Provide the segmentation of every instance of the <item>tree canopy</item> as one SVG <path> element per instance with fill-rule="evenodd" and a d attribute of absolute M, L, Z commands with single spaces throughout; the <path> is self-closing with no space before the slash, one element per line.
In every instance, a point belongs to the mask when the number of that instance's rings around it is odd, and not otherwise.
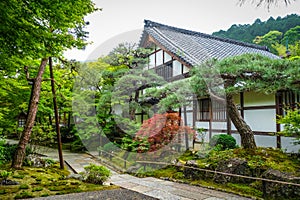
<path fill-rule="evenodd" d="M 35 72 L 34 78 L 26 76 L 27 79 L 33 81 L 32 94 L 27 116 L 26 124 L 19 143 L 12 166 L 15 168 L 20 168 L 25 154 L 25 147 L 28 142 L 35 120 L 41 93 L 41 85 L 46 67 L 49 57 L 61 57 L 64 50 L 74 47 L 81 48 L 87 44 L 85 40 L 87 33 L 84 29 L 86 25 L 84 18 L 87 14 L 91 13 L 97 10 L 93 2 L 81 0 L 77 1 L 69 0 L 64 1 L 52 0 L 47 0 L 37 1 L 39 0 L 19 1 L 14 0 L 10 1 L 2 1 L 0 4 L 0 18 L 1 22 L 0 33 L 0 39 L 1 43 L 0 52 L 0 69 L 15 76 L 19 74 L 24 65 L 28 72 Z"/>
<path fill-rule="evenodd" d="M 229 38 L 241 41 L 248 42 L 252 43 L 254 39 L 258 36 L 262 36 L 268 33 L 268 32 L 276 30 L 284 34 L 289 30 L 299 25 L 300 23 L 300 16 L 297 14 L 291 14 L 284 17 L 279 17 L 275 19 L 271 17 L 266 21 L 261 21 L 260 19 L 256 19 L 254 23 L 252 24 L 236 24 L 232 25 L 227 31 L 222 30 L 213 33 L 213 35 L 226 38 Z"/>

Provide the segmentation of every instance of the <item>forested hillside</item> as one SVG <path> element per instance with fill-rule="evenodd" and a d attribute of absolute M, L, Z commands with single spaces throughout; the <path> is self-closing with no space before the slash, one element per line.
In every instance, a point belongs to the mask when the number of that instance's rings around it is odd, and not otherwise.
<path fill-rule="evenodd" d="M 284 34 L 285 32 L 294 27 L 300 25 L 300 16 L 296 14 L 292 14 L 282 18 L 280 17 L 279 17 L 275 19 L 271 17 L 266 21 L 262 22 L 260 19 L 256 19 L 254 23 L 250 25 L 251 24 L 245 24 L 243 25 L 239 24 L 235 24 L 230 27 L 227 31 L 222 30 L 217 32 L 214 32 L 213 35 L 226 38 L 229 38 L 241 41 L 254 43 L 253 42 L 253 41 L 256 37 L 257 36 L 262 36 L 270 32 L 271 31 L 276 30 Z"/>

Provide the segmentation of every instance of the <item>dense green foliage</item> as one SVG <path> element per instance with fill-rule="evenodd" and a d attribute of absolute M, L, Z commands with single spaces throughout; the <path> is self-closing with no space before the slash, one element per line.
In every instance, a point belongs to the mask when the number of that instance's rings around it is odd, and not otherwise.
<path fill-rule="evenodd" d="M 279 134 L 283 134 L 285 136 L 290 136 L 295 137 L 296 141 L 295 143 L 298 144 L 300 144 L 300 109 L 298 108 L 294 109 L 289 109 L 287 110 L 285 115 L 283 116 L 279 116 L 278 123 L 283 124 L 284 126 L 284 130 Z"/>
<path fill-rule="evenodd" d="M 2 142 L 2 145 L 0 140 L 0 164 L 8 163 L 11 162 L 16 151 L 17 146 L 18 145 L 14 144 L 13 145 Z M 28 146 L 27 148 L 26 146 L 26 155 L 33 153 L 32 149 Z M 26 160 L 24 160 L 25 165 L 26 164 Z"/>
<path fill-rule="evenodd" d="M 267 21 L 263 22 L 259 19 L 256 19 L 254 23 L 250 25 L 250 24 L 239 25 L 235 24 L 230 27 L 227 31 L 222 30 L 217 32 L 214 32 L 213 35 L 226 38 L 229 38 L 246 42 L 248 42 L 252 43 L 256 36 L 262 36 L 268 33 L 268 32 L 276 30 L 282 33 L 285 33 L 292 28 L 297 27 L 300 23 L 300 16 L 297 14 L 292 14 L 282 18 L 280 17 L 279 17 L 275 19 L 271 16 Z"/>
<path fill-rule="evenodd" d="M 222 150 L 228 149 L 232 149 L 236 148 L 236 141 L 234 137 L 230 135 L 226 134 L 221 134 L 217 135 L 214 135 L 211 139 L 209 144 L 213 147 L 220 148 Z"/>
<path fill-rule="evenodd" d="M 273 93 L 279 90 L 288 88 L 296 90 L 298 89 L 297 81 L 300 80 L 299 68 L 300 60 L 298 59 L 293 60 L 283 59 L 271 59 L 260 55 L 252 54 L 246 54 L 241 56 L 231 57 L 220 61 L 214 60 L 210 61 L 193 70 L 193 74 L 191 83 L 196 93 L 200 96 L 207 95 L 209 92 L 207 86 L 214 87 L 227 81 L 232 81 L 230 85 L 226 87 L 225 91 L 223 90 L 219 91 L 215 90 L 214 92 L 222 94 L 225 92 L 235 94 L 242 91 L 250 91 L 261 92 L 267 94 Z"/>

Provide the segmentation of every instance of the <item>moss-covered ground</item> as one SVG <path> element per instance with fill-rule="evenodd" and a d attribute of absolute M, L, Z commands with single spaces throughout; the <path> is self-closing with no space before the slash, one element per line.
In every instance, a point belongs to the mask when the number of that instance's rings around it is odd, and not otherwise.
<path fill-rule="evenodd" d="M 197 152 L 187 151 L 179 158 L 179 162 L 184 163 L 190 160 L 195 160 L 200 168 L 215 170 L 219 162 L 232 158 L 239 158 L 247 161 L 250 168 L 262 172 L 270 168 L 284 172 L 290 173 L 296 176 L 300 176 L 300 163 L 298 158 L 285 153 L 280 150 L 271 148 L 258 148 L 254 150 L 248 150 L 241 148 L 235 148 L 237 149 L 224 150 L 226 151 L 212 150 Z M 246 184 L 226 183 L 220 184 L 216 183 L 209 179 L 195 180 L 187 179 L 184 175 L 182 167 L 168 166 L 158 170 L 152 170 L 148 168 L 144 171 L 142 167 L 137 175 L 141 177 L 150 176 L 161 178 L 168 178 L 171 180 L 178 181 L 194 185 L 198 185 L 221 190 L 255 198 L 262 198 L 263 195 L 262 190 L 262 185 L 261 181 L 253 181 L 252 183 Z"/>
<path fill-rule="evenodd" d="M 68 179 L 69 171 L 66 169 L 63 170 L 59 168 L 59 164 L 55 164 L 50 167 L 44 168 L 39 168 L 25 167 L 21 170 L 14 170 L 10 169 L 10 164 L 2 165 L 0 171 L 6 170 L 12 172 L 8 178 L 10 180 L 17 181 L 20 185 L 0 185 L 0 199 L 20 199 L 38 197 L 43 197 L 53 195 L 58 195 L 72 193 L 91 191 L 113 189 L 118 187 L 115 186 L 106 186 L 87 183 L 74 179 Z"/>

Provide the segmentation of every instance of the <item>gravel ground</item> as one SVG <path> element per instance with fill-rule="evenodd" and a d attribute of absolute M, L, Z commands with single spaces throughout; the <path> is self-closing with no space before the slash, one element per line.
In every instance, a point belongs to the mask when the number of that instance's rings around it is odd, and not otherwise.
<path fill-rule="evenodd" d="M 93 199 L 102 200 L 157 200 L 157 198 L 155 198 L 138 193 L 137 192 L 121 188 L 119 189 L 106 190 L 90 192 L 79 193 L 75 193 L 63 195 L 57 195 L 46 197 L 36 198 L 32 198 L 32 200 L 89 200 Z"/>

